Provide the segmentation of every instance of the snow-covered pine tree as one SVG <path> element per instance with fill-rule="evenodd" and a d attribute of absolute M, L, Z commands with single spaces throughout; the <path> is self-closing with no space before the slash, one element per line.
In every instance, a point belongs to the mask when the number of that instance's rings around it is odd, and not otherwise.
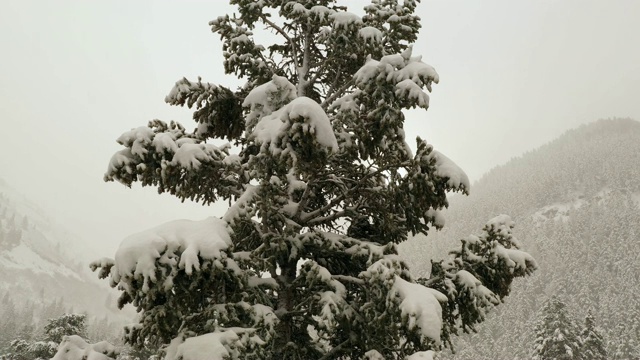
<path fill-rule="evenodd" d="M 612 353 L 611 359 L 616 360 L 640 360 L 640 348 L 633 338 L 626 330 L 616 331 L 618 336 L 613 342 L 614 347 L 613 351 L 608 352 L 611 354 Z"/>
<path fill-rule="evenodd" d="M 501 302 L 509 293 L 514 278 L 531 274 L 537 267 L 535 260 L 528 254 L 520 250 L 520 244 L 512 233 L 514 222 L 506 215 L 500 215 L 490 220 L 483 229 L 483 233 L 478 236 L 473 235 L 461 240 L 461 248 L 451 251 L 452 259 L 433 262 L 430 278 L 418 279 L 419 282 L 446 295 L 447 301 L 442 310 L 444 320 L 443 329 L 446 339 L 459 334 L 459 329 L 466 333 L 477 331 L 476 325 L 484 321 L 488 311 Z"/>
<path fill-rule="evenodd" d="M 439 80 L 438 73 L 410 50 L 421 26 L 415 12 L 418 1 L 373 0 L 360 17 L 332 1 L 233 0 L 239 13 L 211 21 L 212 29 L 223 41 L 225 71 L 246 81 L 238 91 L 202 81 L 179 80 L 166 98 L 168 104 L 193 107 L 197 128 L 191 133 L 178 123 L 155 121 L 127 132 L 117 140 L 126 148 L 113 155 L 104 179 L 130 185 L 134 182 L 205 204 L 224 199 L 232 204 L 222 218 L 172 222 L 125 239 L 113 259 L 103 259 L 91 265 L 123 291 L 119 304 L 133 303 L 140 314 L 139 323 L 125 330 L 129 344 L 165 346 L 165 359 L 397 359 L 425 357 L 446 345 L 457 327 L 482 321 L 482 317 L 470 315 L 471 323 L 450 311 L 444 319 L 442 305 L 454 302 L 462 314 L 475 313 L 476 301 L 458 301 L 456 292 L 442 293 L 415 280 L 397 253 L 397 244 L 406 240 L 409 234 L 426 234 L 431 227 L 442 227 L 439 211 L 448 205 L 446 192 L 469 192 L 469 180 L 461 169 L 418 137 L 415 154 L 405 140 L 403 109 L 429 106 L 428 90 Z M 482 276 L 468 272 L 458 277 L 468 299 L 480 295 L 491 303 L 507 294 L 511 280 L 536 268 L 532 258 L 509 245 L 501 246 L 498 258 L 481 263 L 489 272 Z M 253 32 L 265 28 L 280 38 L 268 48 L 257 43 Z M 488 275 L 492 267 L 499 267 L 497 277 Z M 483 288 L 480 280 L 498 282 Z M 234 143 L 221 146 L 222 137 Z M 488 241 L 497 250 L 497 241 Z"/>
<path fill-rule="evenodd" d="M 59 317 L 48 320 L 48 324 L 44 327 L 46 335 L 46 341 L 51 341 L 59 344 L 62 340 L 64 336 L 71 335 L 77 335 L 82 337 L 86 337 L 86 314 L 66 313 Z"/>
<path fill-rule="evenodd" d="M 534 343 L 533 360 L 578 360 L 585 359 L 581 351 L 582 345 L 578 330 L 565 305 L 557 296 L 552 296 L 544 305 L 535 328 L 535 332 L 536 338 Z"/>
<path fill-rule="evenodd" d="M 585 317 L 585 324 L 580 336 L 582 343 L 582 353 L 585 359 L 602 360 L 607 360 L 606 342 L 597 326 L 596 327 L 595 319 L 590 308 Z"/>
<path fill-rule="evenodd" d="M 26 359 L 49 359 L 55 355 L 59 346 L 67 336 L 71 336 L 84 337 L 86 332 L 86 315 L 82 314 L 75 314 L 64 314 L 61 316 L 47 320 L 47 324 L 44 328 L 44 336 L 41 340 L 35 341 L 25 340 L 25 336 L 11 342 L 12 350 L 12 358 L 17 360 Z"/>

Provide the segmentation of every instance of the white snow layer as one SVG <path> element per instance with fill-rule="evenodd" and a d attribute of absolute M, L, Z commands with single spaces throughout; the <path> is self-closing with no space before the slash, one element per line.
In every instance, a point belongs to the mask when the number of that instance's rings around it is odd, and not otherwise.
<path fill-rule="evenodd" d="M 397 96 L 401 96 L 417 102 L 419 106 L 424 107 L 429 107 L 429 96 L 422 89 L 422 88 L 411 79 L 404 79 L 396 84 L 396 90 L 395 92 Z"/>
<path fill-rule="evenodd" d="M 247 184 L 245 190 L 243 193 L 228 209 L 223 217 L 224 221 L 232 225 L 233 225 L 235 219 L 239 218 L 247 214 L 246 210 L 257 194 L 260 187 L 259 185 L 255 185 Z"/>
<path fill-rule="evenodd" d="M 353 13 L 346 11 L 339 11 L 329 15 L 329 18 L 334 21 L 334 27 L 337 28 L 343 27 L 347 27 L 352 24 L 362 24 L 362 19 L 357 15 Z"/>
<path fill-rule="evenodd" d="M 257 121 L 251 135 L 258 143 L 268 146 L 273 153 L 279 152 L 278 139 L 283 138 L 294 123 L 300 123 L 304 132 L 314 136 L 319 145 L 338 151 L 337 141 L 328 117 L 320 105 L 312 99 L 305 97 L 296 97 L 296 88 L 286 78 L 274 75 L 272 80 L 255 88 L 248 94 L 243 103 L 243 107 L 248 107 L 250 111 L 246 119 L 250 129 L 257 119 Z"/>
<path fill-rule="evenodd" d="M 370 41 L 374 43 L 378 43 L 382 41 L 382 36 L 383 36 L 382 32 L 378 29 L 374 27 L 370 26 L 362 27 L 359 31 L 359 36 L 365 40 L 365 42 L 369 42 Z"/>
<path fill-rule="evenodd" d="M 510 248 L 506 248 L 498 243 L 495 244 L 494 253 L 497 258 L 503 259 L 512 272 L 515 270 L 522 270 L 526 271 L 529 268 L 537 268 L 537 264 L 534 258 L 529 254 L 518 249 L 520 245 L 517 239 L 511 234 L 511 230 L 514 226 L 514 222 L 508 215 L 502 214 L 489 220 L 485 226 L 503 237 L 516 247 Z"/>
<path fill-rule="evenodd" d="M 424 351 L 415 353 L 406 358 L 406 360 L 433 360 L 434 358 L 435 352 L 430 350 L 426 351 Z"/>
<path fill-rule="evenodd" d="M 174 258 L 179 255 L 180 259 L 178 266 L 189 274 L 194 270 L 200 270 L 200 259 L 215 259 L 220 257 L 220 252 L 228 248 L 232 244 L 226 222 L 218 218 L 212 217 L 200 221 L 182 220 L 172 221 L 151 229 L 127 237 L 121 244 L 116 253 L 115 265 L 111 272 L 113 281 L 120 282 L 120 277 L 142 277 L 144 281 L 143 291 L 148 289 L 148 280 L 155 281 L 156 263 L 158 261 L 170 263 L 175 262 Z"/>
<path fill-rule="evenodd" d="M 383 356 L 376 350 L 368 350 L 364 355 L 364 359 L 369 360 L 385 360 Z"/>
<path fill-rule="evenodd" d="M 404 80 L 409 79 L 421 86 L 425 84 L 430 91 L 430 82 L 439 83 L 439 76 L 433 67 L 421 61 L 421 57 L 411 57 L 411 48 L 409 48 L 402 54 L 385 55 L 379 61 L 372 59 L 368 59 L 366 63 L 357 71 L 354 77 L 357 84 L 364 84 L 375 78 L 381 77 L 387 81 L 392 81 L 398 83 Z"/>
<path fill-rule="evenodd" d="M 504 236 L 508 236 L 512 232 L 509 230 L 515 226 L 515 222 L 511 219 L 509 215 L 501 214 L 494 217 L 487 222 L 486 226 L 492 229 L 496 232 Z"/>
<path fill-rule="evenodd" d="M 283 107 L 259 120 L 252 134 L 256 141 L 264 145 L 269 144 L 271 152 L 278 152 L 277 140 L 283 137 L 293 121 L 292 120 L 303 118 L 303 131 L 314 136 L 318 144 L 334 151 L 338 151 L 338 144 L 329 119 L 320 105 L 312 99 L 305 97 L 298 97 L 293 100 Z"/>
<path fill-rule="evenodd" d="M 117 140 L 120 144 L 131 147 L 119 151 L 114 154 L 111 159 L 106 173 L 109 174 L 115 173 L 120 167 L 125 166 L 126 171 L 130 173 L 133 171 L 130 167 L 134 156 L 138 156 L 143 160 L 148 153 L 147 146 L 152 145 L 156 152 L 162 153 L 167 152 L 174 153 L 170 164 L 179 166 L 188 169 L 196 169 L 200 166 L 202 161 L 208 161 L 224 157 L 231 145 L 225 144 L 219 147 L 212 144 L 202 143 L 198 143 L 195 139 L 186 137 L 178 138 L 172 132 L 156 133 L 150 128 L 146 126 L 142 126 L 133 129 L 122 134 Z M 145 166 L 141 164 L 138 166 Z"/>
<path fill-rule="evenodd" d="M 262 117 L 270 114 L 295 98 L 297 93 L 296 87 L 284 77 L 274 75 L 270 81 L 251 90 L 243 102 L 242 106 L 250 108 L 249 114 L 247 117 L 247 122 L 250 123 Z"/>
<path fill-rule="evenodd" d="M 312 7 L 311 6 L 310 12 L 315 15 L 319 17 L 320 20 L 323 20 L 335 12 L 335 11 L 324 6 L 320 5 L 316 5 Z"/>
<path fill-rule="evenodd" d="M 470 182 L 468 177 L 464 171 L 454 162 L 440 152 L 433 150 L 430 155 L 437 160 L 435 165 L 436 169 L 435 174 L 436 175 L 442 178 L 448 178 L 447 184 L 454 188 L 458 188 L 462 185 L 468 193 L 470 190 Z"/>
<path fill-rule="evenodd" d="M 222 332 L 216 332 L 189 338 L 183 341 L 181 337 L 174 339 L 170 344 L 166 350 L 166 355 L 165 360 L 222 360 L 227 358 L 231 355 L 225 345 L 231 344 L 239 340 L 238 335 L 233 330 L 229 330 Z"/>
<path fill-rule="evenodd" d="M 436 290 L 423 286 L 419 284 L 411 283 L 397 276 L 396 277 L 390 295 L 399 297 L 401 301 L 399 305 L 403 319 L 406 319 L 409 330 L 412 330 L 417 327 L 422 335 L 433 340 L 439 345 L 441 340 L 440 336 L 442 327 L 442 308 L 439 301 L 446 302 L 447 300 L 446 296 Z"/>
<path fill-rule="evenodd" d="M 114 346 L 105 341 L 99 342 L 95 344 L 89 344 L 79 336 L 75 335 L 65 336 L 59 346 L 56 355 L 50 360 L 112 360 L 114 359 L 106 354 L 116 354 L 116 350 Z"/>

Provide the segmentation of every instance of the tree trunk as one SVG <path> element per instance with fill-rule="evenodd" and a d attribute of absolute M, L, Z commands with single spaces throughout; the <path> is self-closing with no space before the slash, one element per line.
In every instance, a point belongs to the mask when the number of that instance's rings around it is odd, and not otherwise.
<path fill-rule="evenodd" d="M 291 312 L 293 309 L 294 297 L 292 284 L 296 276 L 296 261 L 289 261 L 280 264 L 281 272 L 277 279 L 279 285 L 278 294 L 277 307 L 275 313 L 279 317 L 279 322 L 276 328 L 276 338 L 274 342 L 275 348 L 273 360 L 287 359 L 287 345 L 292 341 L 294 329 L 293 324 L 293 320 Z"/>

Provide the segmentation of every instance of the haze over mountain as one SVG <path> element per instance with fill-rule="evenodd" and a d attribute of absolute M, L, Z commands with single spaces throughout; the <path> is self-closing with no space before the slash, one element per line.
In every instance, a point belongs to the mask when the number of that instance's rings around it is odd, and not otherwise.
<path fill-rule="evenodd" d="M 44 213 L 37 205 L 31 202 L 0 179 L 0 294 L 6 303 L 10 301 L 19 309 L 29 305 L 44 307 L 48 304 L 58 302 L 62 303 L 65 310 L 88 313 L 92 317 L 102 317 L 107 315 L 114 320 L 122 319 L 124 315 L 120 312 L 115 312 L 115 299 L 110 288 L 103 282 L 98 281 L 96 275 L 90 272 L 87 263 L 93 259 L 83 256 L 86 245 L 69 231 L 55 222 L 49 215 Z M 34 321 L 39 321 L 37 312 L 34 316 Z"/>
<path fill-rule="evenodd" d="M 509 359 L 530 357 L 535 337 L 534 325 L 542 304 L 552 295 L 558 295 L 567 305 L 577 324 L 582 326 L 587 310 L 591 309 L 605 336 L 610 359 L 628 359 L 640 350 L 640 232 L 640 123 L 629 119 L 602 120 L 568 131 L 555 140 L 493 169 L 473 185 L 470 197 L 453 196 L 445 215 L 447 222 L 443 231 L 433 232 L 427 237 L 416 238 L 402 247 L 402 253 L 409 261 L 415 274 L 424 274 L 430 271 L 430 258 L 438 259 L 446 255 L 454 241 L 478 232 L 487 219 L 501 213 L 510 214 L 516 223 L 515 233 L 525 249 L 537 259 L 540 269 L 534 276 L 516 282 L 511 295 L 500 309 L 489 315 L 489 320 L 481 326 L 477 335 L 463 337 L 458 344 L 455 359 Z"/>

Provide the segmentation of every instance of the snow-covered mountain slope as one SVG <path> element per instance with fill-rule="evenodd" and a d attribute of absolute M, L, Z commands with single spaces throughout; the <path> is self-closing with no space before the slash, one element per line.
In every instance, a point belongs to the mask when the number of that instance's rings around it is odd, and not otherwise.
<path fill-rule="evenodd" d="M 0 179 L 0 293 L 5 294 L 16 304 L 31 302 L 50 302 L 62 299 L 67 307 L 79 312 L 86 312 L 90 315 L 101 317 L 114 312 L 115 308 L 112 291 L 91 272 L 86 264 L 72 251 L 66 250 L 74 247 L 68 231 L 58 225 L 37 206 Z"/>
<path fill-rule="evenodd" d="M 552 142 L 492 170 L 472 186 L 470 197 L 456 196 L 450 199 L 450 208 L 445 212 L 446 223 L 444 231 L 413 239 L 402 247 L 403 255 L 408 258 L 414 272 L 419 275 L 430 272 L 430 259 L 446 256 L 454 241 L 477 231 L 487 219 L 501 213 L 510 214 L 516 223 L 514 233 L 524 246 L 537 260 L 540 268 L 534 276 L 515 283 L 513 291 L 503 307 L 490 316 L 477 335 L 462 338 L 458 345 L 458 355 L 447 357 L 455 359 L 500 359 L 529 358 L 533 344 L 533 327 L 541 305 L 552 293 L 561 296 L 576 318 L 576 323 L 581 324 L 588 308 L 592 309 L 607 339 L 610 352 L 617 352 L 623 338 L 640 345 L 640 224 L 640 122 L 624 119 L 599 121 L 567 132 Z"/>

